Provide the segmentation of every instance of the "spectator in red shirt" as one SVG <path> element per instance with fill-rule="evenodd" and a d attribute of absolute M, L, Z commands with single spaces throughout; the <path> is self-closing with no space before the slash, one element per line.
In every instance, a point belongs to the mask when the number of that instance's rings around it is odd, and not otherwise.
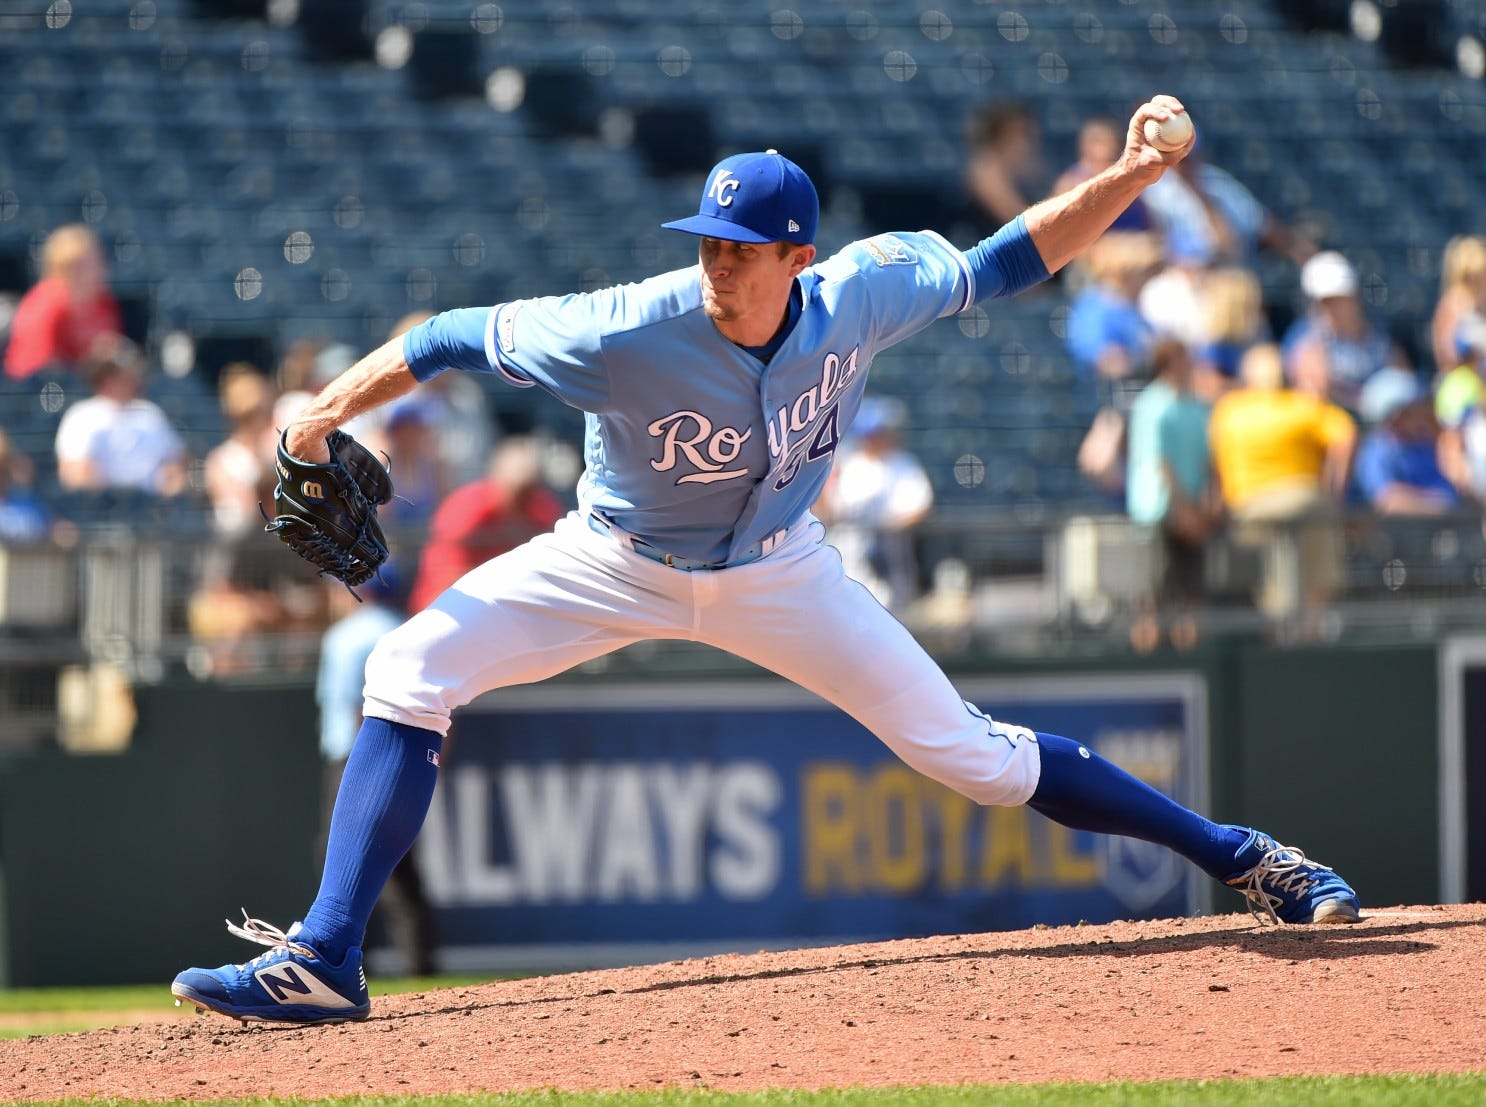
<path fill-rule="evenodd" d="M 504 440 L 493 452 L 486 477 L 456 489 L 442 503 L 432 518 L 429 541 L 424 549 L 410 600 L 410 611 L 419 612 L 467 572 L 553 528 L 565 509 L 557 496 L 542 484 L 536 443 L 525 437 L 515 437 Z"/>
<path fill-rule="evenodd" d="M 99 239 L 91 229 L 81 225 L 67 225 L 54 230 L 42 247 L 42 278 L 21 300 L 12 319 L 10 341 L 5 355 L 4 370 L 9 377 L 20 380 L 52 367 L 76 369 L 102 338 L 122 334 L 121 312 L 107 285 L 107 272 Z"/>

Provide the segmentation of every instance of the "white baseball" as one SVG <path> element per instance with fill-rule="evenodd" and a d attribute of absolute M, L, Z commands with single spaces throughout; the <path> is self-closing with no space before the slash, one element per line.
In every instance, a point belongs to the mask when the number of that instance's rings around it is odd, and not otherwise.
<path fill-rule="evenodd" d="M 1149 119 L 1145 121 L 1143 131 L 1146 142 L 1160 151 L 1169 152 L 1177 150 L 1185 145 L 1193 133 L 1194 126 L 1188 113 L 1180 112 L 1163 121 Z"/>

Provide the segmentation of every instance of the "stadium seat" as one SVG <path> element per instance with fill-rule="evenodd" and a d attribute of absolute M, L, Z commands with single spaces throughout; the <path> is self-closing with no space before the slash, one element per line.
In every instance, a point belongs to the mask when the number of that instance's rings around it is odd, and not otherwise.
<path fill-rule="evenodd" d="M 939 23 L 880 3 L 850 14 L 828 0 L 794 4 L 792 14 L 742 5 L 700 11 L 684 0 L 515 0 L 472 20 L 473 4 L 366 2 L 347 20 L 344 5 L 302 3 L 296 26 L 270 26 L 261 0 L 156 0 L 153 21 L 132 18 L 128 0 L 77 6 L 65 34 L 36 19 L 0 39 L 7 89 L 0 114 L 0 286 L 30 283 L 32 245 L 51 227 L 89 211 L 115 252 L 115 279 L 154 319 L 151 335 L 177 325 L 210 341 L 267 340 L 273 330 L 354 335 L 413 306 L 449 306 L 640 278 L 658 266 L 690 264 L 690 249 L 656 227 L 695 202 L 704 171 L 720 152 L 774 145 L 799 160 L 821 186 L 823 247 L 891 228 L 955 227 L 960 220 L 961 123 L 969 109 L 991 98 L 1023 98 L 1042 122 L 1050 164 L 1069 158 L 1079 123 L 1094 111 L 1123 112 L 1154 89 L 1169 88 L 1189 100 L 1211 159 L 1238 174 L 1270 209 L 1387 274 L 1386 323 L 1408 331 L 1431 305 L 1437 277 L 1409 260 L 1479 223 L 1473 182 L 1486 172 L 1486 89 L 1447 71 L 1398 69 L 1382 46 L 1356 41 L 1331 5 L 1232 0 L 1222 24 L 1203 0 L 1163 3 L 1169 34 L 1146 4 L 1027 6 L 1024 35 L 996 9 L 965 0 L 942 3 Z M 1072 504 L 1087 496 L 1071 460 L 1091 410 L 1050 320 L 1067 298 L 1056 288 L 1012 305 L 989 305 L 984 335 L 945 320 L 877 362 L 873 380 L 901 395 L 935 460 L 936 488 L 967 503 L 1022 496 Z M 369 61 L 374 35 L 397 24 L 414 35 L 412 63 L 400 70 Z M 1275 305 L 1295 298 L 1293 266 L 1266 258 L 1260 280 Z M 485 103 L 485 77 L 499 65 L 521 75 L 519 103 Z M 978 484 L 956 482 L 955 459 L 980 449 L 995 470 Z M 1450 5 L 1451 32 L 1482 28 L 1479 9 Z M 316 18 L 334 9 L 346 41 L 331 44 Z M 257 292 L 244 300 L 235 285 L 244 270 L 258 270 Z M 958 420 L 965 434 L 932 434 L 935 420 Z"/>

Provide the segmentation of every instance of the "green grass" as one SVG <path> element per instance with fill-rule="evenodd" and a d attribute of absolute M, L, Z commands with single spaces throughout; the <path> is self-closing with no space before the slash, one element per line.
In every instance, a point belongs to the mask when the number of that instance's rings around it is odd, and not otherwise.
<path fill-rule="evenodd" d="M 155 1010 L 168 1014 L 175 1011 L 167 982 L 156 984 L 109 987 L 49 988 L 0 990 L 0 1039 L 52 1033 L 64 1033 L 134 1023 L 137 1012 Z M 372 981 L 370 987 L 373 996 L 405 993 L 478 984 L 504 978 L 485 974 L 476 976 L 451 975 L 425 978 L 396 978 Z"/>
<path fill-rule="evenodd" d="M 359 1097 L 329 1100 L 254 1100 L 209 1101 L 239 1107 L 271 1107 L 291 1103 L 298 1107 L 633 1107 L 961 1107 L 984 1104 L 988 1107 L 1171 1107 L 1190 1104 L 1202 1107 L 1376 1107 L 1476 1107 L 1486 1090 L 1486 1077 L 1479 1075 L 1452 1076 L 1323 1077 L 1233 1081 L 1125 1083 L 1095 1085 L 973 1086 L 839 1090 L 816 1093 L 785 1091 L 757 1093 L 719 1093 L 685 1090 L 637 1093 L 531 1093 L 500 1095 L 429 1097 Z M 69 1107 L 130 1107 L 138 1101 L 100 1099 L 56 1101 Z"/>
<path fill-rule="evenodd" d="M 0 990 L 0 1013 L 21 1013 L 131 1009 L 156 1005 L 164 998 L 169 1003 L 169 982 L 112 987 L 30 988 Z M 465 986 L 513 977 L 482 975 L 395 978 L 369 981 L 372 996 L 407 993 L 445 987 Z"/>
<path fill-rule="evenodd" d="M 70 1012 L 135 1008 L 159 1003 L 162 994 L 168 994 L 168 986 L 156 984 L 116 987 L 58 988 L 33 988 L 0 990 L 0 1015 L 17 1013 Z"/>

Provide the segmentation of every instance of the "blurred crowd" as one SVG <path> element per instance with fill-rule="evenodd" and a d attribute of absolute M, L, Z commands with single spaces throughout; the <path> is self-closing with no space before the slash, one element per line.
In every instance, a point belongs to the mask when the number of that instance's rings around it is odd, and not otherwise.
<path fill-rule="evenodd" d="M 322 632 L 345 613 L 338 597 L 309 567 L 263 537 L 264 512 L 273 513 L 274 457 L 280 429 L 322 388 L 357 359 L 362 351 L 330 341 L 304 340 L 290 343 L 274 366 L 235 362 L 223 365 L 212 384 L 224 437 L 192 457 L 181 429 L 147 393 L 163 371 L 124 333 L 98 238 L 87 226 L 66 226 L 55 230 L 42 247 L 40 280 L 17 303 L 9 325 L 3 369 L 12 386 L 39 398 L 45 412 L 49 396 L 64 397 L 49 456 L 17 450 L 12 440 L 35 430 L 35 405 L 6 412 L 11 436 L 0 426 L 0 542 L 75 544 L 80 523 L 114 523 L 136 531 L 197 537 L 201 555 L 184 613 L 185 628 L 198 643 L 197 666 L 215 676 L 253 666 L 253 643 L 266 633 Z M 449 373 L 346 429 L 389 462 L 398 495 L 381 513 L 401 574 L 409 580 L 396 599 L 402 611 L 418 610 L 470 568 L 550 528 L 566 508 L 577 459 L 570 448 L 502 427 L 489 411 L 484 390 L 465 374 Z M 397 321 L 388 337 L 401 334 L 427 317 L 417 312 Z"/>
<path fill-rule="evenodd" d="M 1486 421 L 1481 394 L 1486 365 L 1486 238 L 1461 234 L 1442 250 L 1440 292 L 1425 349 L 1414 357 L 1370 310 L 1364 281 L 1345 253 L 1312 242 L 1265 207 L 1240 180 L 1209 160 L 1200 140 L 1192 154 L 1154 185 L 1062 278 L 1069 300 L 1065 334 L 1069 354 L 1095 400 L 1096 410 L 1077 461 L 1088 482 L 1149 532 L 1159 554 L 1151 610 L 1135 629 L 1135 645 L 1151 649 L 1165 636 L 1180 647 L 1196 640 L 1192 612 L 1203 597 L 1205 553 L 1218 537 L 1254 551 L 1260 563 L 1255 601 L 1265 613 L 1313 627 L 1342 582 L 1344 519 L 1367 513 L 1418 517 L 1479 510 L 1486 498 Z M 1036 169 L 1044 163 L 1033 115 L 1015 106 L 996 105 L 971 121 L 966 191 L 997 220 L 1044 193 Z M 1074 159 L 1049 188 L 1059 192 L 1108 166 L 1124 146 L 1123 123 L 1097 116 L 1083 123 Z M 1260 284 L 1261 255 L 1293 270 L 1304 305 Z"/>
<path fill-rule="evenodd" d="M 1096 410 L 1075 459 L 1092 492 L 1149 532 L 1158 565 L 1148 616 L 1136 629 L 1138 647 L 1194 642 L 1207 550 L 1219 537 L 1252 549 L 1265 565 L 1254 601 L 1276 617 L 1324 611 L 1342 581 L 1344 519 L 1353 512 L 1422 516 L 1478 509 L 1486 497 L 1486 239 L 1462 234 L 1443 250 L 1440 294 L 1425 349 L 1411 354 L 1370 311 L 1363 280 L 1345 254 L 1312 242 L 1265 207 L 1235 176 L 1209 161 L 1200 143 L 1194 153 L 1152 187 L 1057 281 L 1068 355 Z M 49 458 L 18 450 L 0 427 L 0 542 L 76 542 L 75 516 L 149 519 L 172 505 L 189 505 L 212 533 L 185 617 L 213 673 L 232 672 L 249 641 L 266 630 L 323 630 L 334 617 L 324 584 L 261 539 L 262 511 L 273 499 L 273 453 L 280 427 L 363 351 L 330 341 L 293 341 L 271 366 L 233 361 L 212 378 L 226 436 L 193 457 L 179 429 L 148 393 L 160 369 L 127 336 L 95 232 L 80 224 L 55 229 L 39 251 L 40 277 L 13 310 L 4 357 L 5 377 L 66 396 Z M 407 580 L 403 604 L 416 611 L 471 567 L 549 527 L 570 503 L 577 458 L 550 443 L 501 429 L 479 383 L 451 372 L 347 430 L 389 459 L 398 496 L 384 511 Z M 866 403 L 818 508 L 850 570 L 896 611 L 916 601 L 922 589 L 914 533 L 934 505 L 929 476 L 900 440 L 908 409 L 889 397 Z M 967 127 L 964 188 L 972 230 L 987 234 L 1044 195 L 1070 187 L 1108 167 L 1124 146 L 1124 124 L 1106 116 L 1086 119 L 1072 151 L 1045 151 L 1035 112 L 1015 103 L 987 105 Z M 1263 255 L 1293 270 L 1304 307 L 1260 284 Z M 416 313 L 396 322 L 394 336 L 427 317 Z"/>

